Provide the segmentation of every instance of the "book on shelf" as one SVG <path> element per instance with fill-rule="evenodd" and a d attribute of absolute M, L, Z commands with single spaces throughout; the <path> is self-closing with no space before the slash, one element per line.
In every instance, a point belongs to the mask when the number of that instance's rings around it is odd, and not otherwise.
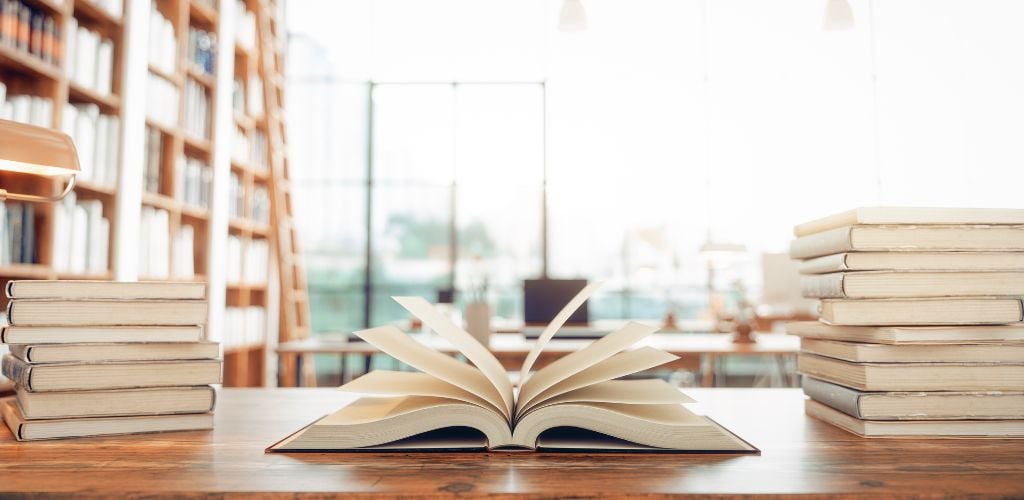
<path fill-rule="evenodd" d="M 1024 225 L 1024 209 L 988 208 L 949 208 L 927 207 L 861 207 L 794 226 L 794 236 L 799 237 L 847 226 L 862 225 L 880 225 L 903 224 L 918 225 L 1001 224 Z"/>
<path fill-rule="evenodd" d="M 229 306 L 225 310 L 224 318 L 223 343 L 225 349 L 263 345 L 267 337 L 267 320 L 266 309 L 260 306 L 234 307 Z"/>
<path fill-rule="evenodd" d="M 241 178 L 236 172 L 232 171 L 229 176 L 228 199 L 228 203 L 229 216 L 238 218 L 244 216 L 244 204 L 245 196 Z"/>
<path fill-rule="evenodd" d="M 250 156 L 253 168 L 259 171 L 266 171 L 269 167 L 269 161 L 268 144 L 266 136 L 261 130 L 255 129 L 252 133 L 252 139 L 250 143 L 251 151 Z"/>
<path fill-rule="evenodd" d="M 173 23 L 160 12 L 156 1 L 152 0 L 150 4 L 148 48 L 148 60 L 150 65 L 166 74 L 176 74 L 176 65 L 177 41 Z"/>
<path fill-rule="evenodd" d="M 53 126 L 53 102 L 51 98 L 25 94 L 13 94 L 8 91 L 5 99 L 0 105 L 0 119 L 14 121 L 49 128 Z"/>
<path fill-rule="evenodd" d="M 44 344 L 23 344 L 10 346 L 10 354 L 27 363 L 115 362 L 142 361 L 162 361 L 208 359 L 216 359 L 219 355 L 219 344 L 212 342 L 202 342 L 146 343 L 136 341 L 127 343 Z"/>
<path fill-rule="evenodd" d="M 160 388 L 124 389 L 94 391 L 30 392 L 22 388 L 16 391 L 16 400 L 24 418 L 28 420 L 40 419 L 128 416 L 192 413 L 205 413 L 213 411 L 216 397 L 215 391 L 210 385 Z"/>
<path fill-rule="evenodd" d="M 205 87 L 190 77 L 186 79 L 184 96 L 185 100 L 184 117 L 184 129 L 191 136 L 205 140 L 210 138 L 209 120 L 210 110 L 209 96 Z"/>
<path fill-rule="evenodd" d="M 174 254 L 172 275 L 176 278 L 191 278 L 195 276 L 195 229 L 192 225 L 186 224 L 182 224 L 178 229 L 174 237 Z"/>
<path fill-rule="evenodd" d="M 139 234 L 140 238 L 138 271 L 141 277 L 161 279 L 169 277 L 171 272 L 170 263 L 171 252 L 170 217 L 168 210 L 145 206 L 142 209 Z"/>
<path fill-rule="evenodd" d="M 804 353 L 798 356 L 798 370 L 803 374 L 844 386 L 867 391 L 984 391 L 991 390 L 1006 391 L 1019 390 L 1024 382 L 1024 364 L 980 362 L 972 363 L 857 363 Z"/>
<path fill-rule="evenodd" d="M 805 338 L 814 338 L 863 343 L 894 344 L 939 344 L 950 343 L 954 344 L 967 343 L 974 344 L 985 343 L 1024 342 L 1024 325 L 973 325 L 940 327 L 918 326 L 854 326 L 830 325 L 815 321 L 787 322 L 786 329 L 787 333 Z"/>
<path fill-rule="evenodd" d="M 834 254 L 805 260 L 798 265 L 800 273 L 806 275 L 823 274 L 844 271 L 872 271 L 881 270 L 904 271 L 985 271 L 1024 270 L 1024 252 L 923 252 L 894 251 L 890 252 L 857 252 Z"/>
<path fill-rule="evenodd" d="M 62 34 L 53 16 L 39 9 L 35 8 L 34 4 L 16 0 L 0 0 L 0 44 L 4 45 L 27 54 L 45 63 L 57 66 L 63 62 L 63 53 L 60 49 Z"/>
<path fill-rule="evenodd" d="M 268 279 L 269 253 L 269 245 L 267 239 L 251 239 L 245 247 L 245 251 L 242 257 L 244 261 L 242 280 L 244 283 L 255 284 L 266 284 Z"/>
<path fill-rule="evenodd" d="M 186 157 L 177 170 L 175 180 L 175 197 L 184 204 L 208 209 L 210 205 L 210 189 L 213 175 L 212 168 L 204 161 L 190 157 Z"/>
<path fill-rule="evenodd" d="M 8 202 L 0 202 L 0 214 L 4 223 L 0 231 L 0 264 L 4 265 L 17 264 L 32 264 L 38 262 L 37 242 L 35 235 L 35 204 L 24 202 Z"/>
<path fill-rule="evenodd" d="M 1024 251 L 1024 226 L 1012 225 L 890 225 L 881 226 L 862 225 L 836 228 L 800 237 L 790 243 L 790 256 L 798 260 L 845 252 L 876 251 Z"/>
<path fill-rule="evenodd" d="M 247 50 L 251 50 L 255 47 L 256 33 L 256 27 L 255 14 L 251 11 L 243 0 L 235 0 L 236 5 L 235 10 L 235 39 L 241 47 Z"/>
<path fill-rule="evenodd" d="M 266 187 L 262 185 L 255 185 L 253 190 L 250 214 L 252 219 L 263 224 L 270 224 L 270 201 L 268 191 Z"/>
<path fill-rule="evenodd" d="M 155 415 L 124 417 L 108 417 L 65 419 L 47 419 L 29 420 L 21 413 L 15 398 L 0 400 L 0 412 L 17 441 L 29 441 L 78 437 L 99 436 L 191 430 L 207 430 L 213 428 L 213 413 Z"/>
<path fill-rule="evenodd" d="M 31 392 L 98 390 L 206 385 L 221 383 L 221 362 L 216 359 L 161 361 L 48 363 L 42 364 L 27 363 L 7 353 L 3 358 L 3 373 L 18 386 Z"/>
<path fill-rule="evenodd" d="M 189 30 L 187 44 L 187 55 L 189 63 L 200 72 L 207 75 L 214 75 L 215 64 L 216 35 L 205 30 L 193 26 L 189 26 Z"/>
<path fill-rule="evenodd" d="M 1024 419 L 1024 391 L 968 391 L 906 392 L 865 392 L 820 380 L 812 377 L 804 376 L 802 384 L 805 394 L 815 401 L 858 419 L 871 420 L 969 420 Z"/>
<path fill-rule="evenodd" d="M 144 142 L 143 181 L 143 191 L 156 194 L 161 192 L 161 164 L 163 153 L 163 134 L 157 129 L 147 125 Z"/>
<path fill-rule="evenodd" d="M 71 193 L 54 206 L 54 238 L 52 254 L 52 267 L 59 272 L 86 273 L 105 273 L 108 269 L 110 230 L 110 222 L 103 214 L 103 203 L 99 200 L 86 200 L 78 201 L 74 193 Z"/>
<path fill-rule="evenodd" d="M 242 238 L 235 235 L 229 234 L 226 241 L 226 256 L 225 269 L 226 281 L 229 283 L 241 283 L 243 274 L 243 249 L 244 247 Z"/>
<path fill-rule="evenodd" d="M 76 280 L 16 280 L 8 282 L 6 289 L 7 296 L 14 299 L 154 299 L 173 300 L 202 299 L 206 297 L 206 284 L 198 282 L 123 282 Z"/>
<path fill-rule="evenodd" d="M 503 366 L 485 347 L 420 297 L 395 297 L 397 302 L 456 347 L 469 360 L 467 364 L 427 347 L 391 325 L 357 332 L 358 336 L 421 373 L 374 371 L 340 388 L 361 397 L 336 412 L 318 420 L 272 446 L 268 451 L 458 449 L 579 449 L 615 451 L 684 451 L 757 452 L 752 446 L 708 418 L 692 413 L 683 406 L 692 400 L 661 379 L 616 380 L 674 360 L 674 356 L 649 346 L 632 349 L 657 329 L 634 322 L 532 373 L 533 364 L 553 335 L 597 287 L 591 284 L 570 301 L 535 343 L 520 372 L 518 392 Z"/>
<path fill-rule="evenodd" d="M 117 183 L 117 169 L 119 162 L 119 145 L 120 119 L 116 116 L 102 113 L 96 104 L 73 104 L 69 103 L 63 107 L 62 130 L 74 140 L 79 156 L 80 166 L 79 179 L 103 186 L 112 187 Z"/>
<path fill-rule="evenodd" d="M 203 327 L 197 325 L 177 326 L 14 326 L 8 325 L 0 328 L 0 343 L 11 344 L 62 344 L 144 342 L 165 343 L 188 343 L 199 342 L 204 339 Z"/>
<path fill-rule="evenodd" d="M 871 271 L 843 272 L 801 276 L 800 282 L 803 296 L 809 298 L 894 298 L 1024 296 L 1024 271 L 991 271 L 963 272 L 951 271 Z"/>
<path fill-rule="evenodd" d="M 1024 420 L 864 420 L 856 418 L 813 400 L 805 400 L 805 410 L 808 415 L 827 422 L 847 431 L 862 437 L 916 437 L 939 438 L 993 437 L 1024 437 Z"/>
<path fill-rule="evenodd" d="M 147 74 L 146 105 L 146 114 L 148 118 L 165 127 L 176 128 L 179 114 L 178 106 L 179 102 L 179 91 L 175 84 L 162 77 L 151 72 Z"/>
<path fill-rule="evenodd" d="M 860 343 L 808 338 L 801 338 L 801 352 L 854 362 L 892 363 L 911 362 L 941 362 L 962 363 L 981 362 L 1004 363 L 1017 363 L 1024 364 L 1024 343 L 954 344 L 921 344 L 899 345 Z"/>
<path fill-rule="evenodd" d="M 201 325 L 206 323 L 208 302 L 201 300 L 75 300 L 42 299 L 38 300 L 11 300 L 7 307 L 8 320 L 12 326 L 170 326 Z"/>
<path fill-rule="evenodd" d="M 825 299 L 821 301 L 820 319 L 830 324 L 845 325 L 970 325 L 1019 323 L 1024 321 L 1024 305 L 1020 298 L 1001 297 L 985 298 L 967 298 L 957 297 L 953 298 L 860 299 L 853 300 L 839 299 Z"/>
<path fill-rule="evenodd" d="M 80 25 L 74 16 L 68 16 L 66 30 L 67 34 L 66 45 L 67 59 L 66 72 L 69 79 L 84 88 L 104 96 L 113 94 L 113 61 L 114 45 L 112 40 L 105 38 L 99 33 Z"/>

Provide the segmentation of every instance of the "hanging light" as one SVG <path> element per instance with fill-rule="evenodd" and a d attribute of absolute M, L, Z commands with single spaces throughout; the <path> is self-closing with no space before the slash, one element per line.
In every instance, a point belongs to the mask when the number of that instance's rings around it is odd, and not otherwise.
<path fill-rule="evenodd" d="M 855 22 L 853 12 L 848 0 L 827 0 L 825 9 L 822 29 L 825 31 L 845 31 L 853 29 Z"/>
<path fill-rule="evenodd" d="M 564 32 L 584 31 L 587 29 L 586 14 L 583 6 L 581 0 L 564 0 L 561 8 L 558 27 L 559 31 Z"/>

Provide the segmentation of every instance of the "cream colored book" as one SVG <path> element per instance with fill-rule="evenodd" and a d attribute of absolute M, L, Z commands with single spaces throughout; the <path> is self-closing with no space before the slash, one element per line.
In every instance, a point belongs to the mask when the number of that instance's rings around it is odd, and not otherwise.
<path fill-rule="evenodd" d="M 209 385 L 202 386 L 82 391 L 45 392 L 30 392 L 22 388 L 17 389 L 16 397 L 25 418 L 30 420 L 38 419 L 150 415 L 184 413 L 204 413 L 213 411 L 215 399 L 215 390 Z"/>
<path fill-rule="evenodd" d="M 983 251 L 1006 252 L 1024 250 L 1024 225 L 974 225 L 952 226 L 936 225 L 932 226 L 894 225 L 858 225 L 837 228 L 801 237 L 791 241 L 789 255 L 795 259 L 806 259 L 845 252 L 878 251 L 932 251 Z"/>
<path fill-rule="evenodd" d="M 849 252 L 822 256 L 799 262 L 799 273 L 806 275 L 822 274 L 846 271 L 874 271 L 879 270 L 902 271 L 991 271 L 1024 270 L 1024 252 L 929 252 L 899 251 L 886 252 Z"/>
<path fill-rule="evenodd" d="M 73 280 L 16 280 L 8 282 L 6 290 L 8 297 L 18 299 L 149 299 L 175 300 L 173 299 L 204 299 L 206 292 L 206 283 L 200 282 L 125 282 Z"/>
<path fill-rule="evenodd" d="M 206 323 L 208 303 L 204 300 L 68 300 L 35 299 L 31 300 L 11 300 L 8 305 L 8 321 L 12 326 L 159 326 L 202 325 Z"/>
<path fill-rule="evenodd" d="M 857 326 L 831 325 L 817 321 L 787 322 L 786 327 L 787 333 L 805 338 L 815 338 L 864 343 L 873 343 L 899 345 L 908 344 L 1017 343 L 1024 343 L 1024 325 L 975 325 L 934 327 L 930 326 Z"/>
<path fill-rule="evenodd" d="M 842 272 L 800 277 L 802 295 L 807 298 L 912 298 L 947 297 L 1024 296 L 1024 271 L 959 272 L 955 271 L 925 272 L 913 271 L 864 271 L 860 272 Z"/>
<path fill-rule="evenodd" d="M 19 386 L 33 392 L 118 389 L 125 388 L 159 387 L 216 384 L 221 382 L 221 361 L 215 360 L 72 363 L 29 364 L 9 354 L 2 358 L 2 372 Z"/>
<path fill-rule="evenodd" d="M 805 394 L 818 402 L 856 418 L 868 420 L 981 420 L 1024 419 L 1024 391 L 901 391 L 873 392 L 861 391 L 805 376 L 802 383 Z"/>
<path fill-rule="evenodd" d="M 203 327 L 198 325 L 172 326 L 5 326 L 0 329 L 0 342 L 8 344 L 66 344 L 136 342 L 141 343 L 153 342 L 172 343 L 182 342 L 186 343 L 199 342 L 204 338 Z"/>
<path fill-rule="evenodd" d="M 868 391 L 1003 391 L 1018 390 L 1024 386 L 1024 364 L 998 363 L 857 363 L 803 353 L 798 356 L 798 370 L 805 375 L 848 387 Z"/>
<path fill-rule="evenodd" d="M 1019 323 L 1024 321 L 1024 306 L 1019 298 L 956 298 L 890 299 L 826 299 L 821 301 L 820 310 L 820 319 L 830 324 L 843 325 L 986 325 Z"/>
<path fill-rule="evenodd" d="M 28 420 L 22 415 L 15 398 L 0 400 L 0 413 L 13 434 L 18 441 L 29 441 L 70 438 L 177 431 L 213 429 L 213 413 L 142 416 L 82 418 Z"/>
<path fill-rule="evenodd" d="M 1014 363 L 1024 364 L 1024 344 L 936 344 L 894 345 L 859 343 L 807 338 L 801 338 L 801 350 L 807 353 L 855 362 L 890 363 L 908 363 L 912 362 L 937 363 Z"/>
<path fill-rule="evenodd" d="M 199 342 L 195 343 L 110 343 L 11 345 L 10 352 L 17 358 L 29 363 L 108 362 L 119 361 L 156 361 L 214 359 L 218 358 L 220 354 L 219 344 L 214 342 Z"/>
<path fill-rule="evenodd" d="M 794 236 L 800 237 L 821 232 L 839 227 L 863 224 L 867 225 L 902 224 L 921 225 L 946 225 L 969 224 L 992 225 L 1004 224 L 1019 225 L 1024 224 L 1024 209 L 988 208 L 947 208 L 925 207 L 861 207 L 798 225 L 794 229 Z"/>
<path fill-rule="evenodd" d="M 875 421 L 858 419 L 813 400 L 805 400 L 805 410 L 807 415 L 819 419 L 862 437 L 948 438 L 986 437 L 991 438 L 1024 438 L 1024 420 L 957 420 L 935 421 L 924 420 L 908 421 Z"/>
<path fill-rule="evenodd" d="M 399 304 L 448 341 L 468 360 L 468 364 L 433 350 L 392 326 L 356 332 L 359 337 L 420 372 L 374 371 L 339 388 L 359 396 L 354 402 L 320 419 L 270 447 L 270 451 L 494 449 L 597 449 L 627 451 L 689 451 L 756 452 L 755 448 L 710 419 L 687 410 L 685 404 L 693 401 L 666 382 L 655 379 L 620 380 L 626 376 L 653 368 L 677 358 L 656 348 L 637 346 L 657 329 L 634 322 L 534 372 L 532 368 L 545 345 L 597 286 L 592 283 L 569 302 L 541 334 L 520 370 L 518 387 L 491 352 L 420 297 L 395 297 Z"/>

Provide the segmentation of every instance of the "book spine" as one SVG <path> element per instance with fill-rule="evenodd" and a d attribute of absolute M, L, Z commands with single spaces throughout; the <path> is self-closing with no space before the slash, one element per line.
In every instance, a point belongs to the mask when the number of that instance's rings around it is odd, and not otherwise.
<path fill-rule="evenodd" d="M 859 405 L 861 392 L 841 386 L 823 381 L 804 375 L 802 378 L 802 387 L 805 394 L 812 399 L 856 418 L 862 418 Z"/>
<path fill-rule="evenodd" d="M 807 276 L 800 276 L 800 282 L 802 295 L 806 298 L 840 298 L 847 297 L 844 288 L 845 273 L 832 273 L 830 274 Z"/>
<path fill-rule="evenodd" d="M 804 259 L 845 252 L 852 250 L 852 227 L 843 227 L 806 236 L 793 240 L 790 245 L 789 255 L 795 259 Z"/>
<path fill-rule="evenodd" d="M 820 257 L 804 261 L 799 264 L 799 273 L 803 275 L 813 275 L 839 272 L 849 270 L 847 263 L 847 253 L 836 254 Z"/>
<path fill-rule="evenodd" d="M 29 391 L 32 391 L 31 382 L 31 365 L 19 360 L 10 354 L 5 354 L 2 360 L 2 372 L 4 376 L 11 380 L 17 385 Z"/>

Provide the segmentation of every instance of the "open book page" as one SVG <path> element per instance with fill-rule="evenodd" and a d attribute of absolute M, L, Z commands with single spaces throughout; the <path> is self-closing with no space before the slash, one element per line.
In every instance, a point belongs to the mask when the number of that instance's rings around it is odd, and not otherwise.
<path fill-rule="evenodd" d="M 636 350 L 621 352 L 601 362 L 583 370 L 569 377 L 559 381 L 539 394 L 531 402 L 518 406 L 517 415 L 521 415 L 538 406 L 543 405 L 551 398 L 598 383 L 611 380 L 655 367 L 679 358 L 678 357 L 655 348 L 649 347 L 643 347 Z"/>
<path fill-rule="evenodd" d="M 517 403 L 517 409 L 521 409 L 525 406 L 530 404 L 537 395 L 559 382 L 622 351 L 655 332 L 658 328 L 638 323 L 630 322 L 624 327 L 608 334 L 584 348 L 560 358 L 537 372 L 521 386 Z"/>
<path fill-rule="evenodd" d="M 342 386 L 339 390 L 371 397 L 422 396 L 446 398 L 462 401 L 480 406 L 484 408 L 492 409 L 493 405 L 484 399 L 468 391 L 426 373 L 412 372 L 402 372 L 383 370 L 375 370 L 352 381 Z"/>
<path fill-rule="evenodd" d="M 554 335 L 565 323 L 571 316 L 600 286 L 602 282 L 593 282 L 586 286 L 564 306 L 548 325 L 542 332 L 525 359 L 520 371 L 520 385 L 524 385 L 530 375 L 530 371 L 533 365 L 546 345 Z"/>
<path fill-rule="evenodd" d="M 639 380 L 609 380 L 570 391 L 544 401 L 544 406 L 565 403 L 578 403 L 582 402 L 601 403 L 634 404 L 675 404 L 694 403 L 693 399 L 682 393 L 679 389 L 660 379 L 643 379 Z"/>
<path fill-rule="evenodd" d="M 514 392 L 512 384 L 504 368 L 487 347 L 483 345 L 463 329 L 455 325 L 431 304 L 421 297 L 393 297 L 396 301 L 442 337 L 447 340 L 472 363 L 477 367 L 499 394 L 503 402 L 506 415 L 510 415 L 514 404 Z"/>
<path fill-rule="evenodd" d="M 433 376 L 471 393 L 487 401 L 508 420 L 511 416 L 510 410 L 494 385 L 480 370 L 434 350 L 416 341 L 394 326 L 385 326 L 356 332 L 357 336 L 378 348 L 385 353 L 423 372 Z"/>

